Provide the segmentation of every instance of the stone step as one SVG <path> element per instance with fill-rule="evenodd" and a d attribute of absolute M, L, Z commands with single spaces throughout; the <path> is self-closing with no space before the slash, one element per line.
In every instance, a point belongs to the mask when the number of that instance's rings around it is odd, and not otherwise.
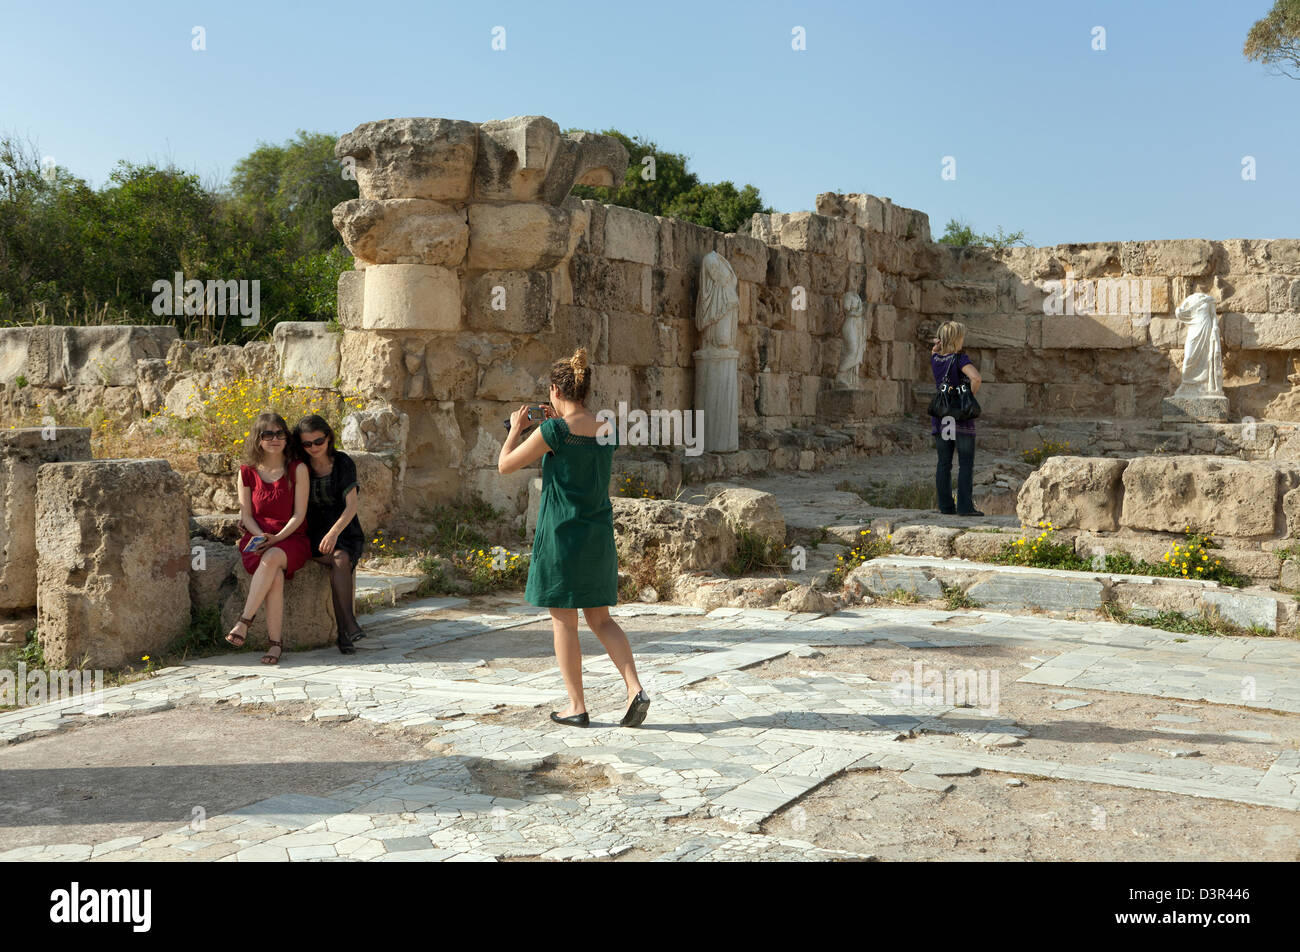
<path fill-rule="evenodd" d="M 927 600 L 944 598 L 944 589 L 955 587 L 982 607 L 1004 611 L 1096 611 L 1107 603 L 1150 616 L 1165 609 L 1191 615 L 1214 606 L 1225 619 L 1242 627 L 1261 626 L 1273 632 L 1295 633 L 1298 606 L 1294 598 L 1261 588 L 1234 588 L 1207 581 L 997 565 L 962 559 L 948 559 L 919 556 L 885 556 L 867 562 L 853 571 L 846 583 L 873 595 L 886 595 L 901 590 Z"/>

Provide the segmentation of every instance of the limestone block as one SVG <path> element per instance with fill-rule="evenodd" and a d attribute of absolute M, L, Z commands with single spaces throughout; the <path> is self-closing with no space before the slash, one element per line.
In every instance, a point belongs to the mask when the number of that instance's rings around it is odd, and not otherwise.
<path fill-rule="evenodd" d="M 1223 618 L 1242 627 L 1258 626 L 1277 632 L 1278 624 L 1278 603 L 1276 598 L 1269 593 L 1255 593 L 1237 590 L 1216 589 L 1206 589 L 1201 595 L 1204 605 L 1216 609 Z"/>
<path fill-rule="evenodd" d="M 48 428 L 17 428 L 0 430 L 0 502 L 4 506 L 0 516 L 0 611 L 9 612 L 31 609 L 37 601 L 36 540 L 36 499 L 39 467 L 49 462 L 91 460 L 90 428 L 52 427 Z"/>
<path fill-rule="evenodd" d="M 353 255 L 372 264 L 408 263 L 455 267 L 463 261 L 468 245 L 469 233 L 465 213 L 454 211 L 443 203 L 420 199 L 393 199 L 387 200 L 353 199 L 335 206 L 333 213 L 334 226 Z"/>
<path fill-rule="evenodd" d="M 438 401 L 471 400 L 475 394 L 479 373 L 479 368 L 473 357 L 459 347 L 453 348 L 442 346 L 435 342 L 426 347 L 424 355 L 424 370 L 429 398 Z"/>
<path fill-rule="evenodd" d="M 274 327 L 273 338 L 279 361 L 279 372 L 282 380 L 288 385 L 331 390 L 338 383 L 341 336 L 322 322 L 280 322 Z"/>
<path fill-rule="evenodd" d="M 537 204 L 488 205 L 476 204 L 470 206 L 468 214 L 470 241 L 467 264 L 470 269 L 480 270 L 549 269 L 567 257 L 571 250 L 570 235 L 573 214 L 570 210 Z"/>
<path fill-rule="evenodd" d="M 1224 315 L 1224 334 L 1228 348 L 1251 350 L 1300 350 L 1300 314 L 1239 314 L 1230 313 Z"/>
<path fill-rule="evenodd" d="M 546 392 L 545 388 L 536 375 L 524 368 L 508 363 L 498 363 L 490 366 L 483 372 L 482 380 L 478 388 L 477 395 L 480 399 L 501 400 L 518 404 L 543 401 Z"/>
<path fill-rule="evenodd" d="M 1268 277 L 1268 305 L 1257 310 L 1273 312 L 1300 312 L 1300 279 L 1294 279 L 1276 275 Z"/>
<path fill-rule="evenodd" d="M 1000 555 L 1005 546 L 1021 537 L 1021 532 L 1008 530 L 996 532 L 963 532 L 953 540 L 953 554 L 959 558 L 974 560 L 990 560 Z"/>
<path fill-rule="evenodd" d="M 358 518 L 364 534 L 370 534 L 376 529 L 387 525 L 396 508 L 399 488 L 397 480 L 398 462 L 395 452 L 374 453 L 362 451 L 350 451 L 349 455 L 356 465 L 358 486 Z"/>
<path fill-rule="evenodd" d="M 788 385 L 788 375 L 776 373 L 758 374 L 758 387 L 756 399 L 757 412 L 761 415 L 778 417 L 789 416 L 791 412 L 791 403 Z"/>
<path fill-rule="evenodd" d="M 728 235 L 724 242 L 722 252 L 735 272 L 739 281 L 761 285 L 766 282 L 770 248 L 756 237 L 745 235 Z"/>
<path fill-rule="evenodd" d="M 972 584 L 965 593 L 980 606 L 995 610 L 1024 610 L 1030 608 L 1061 611 L 1094 610 L 1100 608 L 1105 594 L 1105 585 L 1101 580 L 1074 576 L 1054 577 L 1046 573 L 1021 575 L 1001 572 Z"/>
<path fill-rule="evenodd" d="M 521 202 L 536 201 L 539 197 L 548 174 L 561 149 L 562 132 L 555 122 L 543 116 L 518 116 L 502 120 L 490 120 L 479 125 L 479 146 L 475 171 L 474 195 L 479 199 Z"/>
<path fill-rule="evenodd" d="M 16 387 L 18 378 L 22 377 L 27 381 L 30 337 L 38 328 L 20 327 L 0 327 L 0 382 L 7 387 Z"/>
<path fill-rule="evenodd" d="M 1088 349 L 1137 347 L 1146 342 L 1146 322 L 1127 315 L 1107 316 L 1066 315 L 1062 314 L 1031 318 L 1032 322 L 1041 326 L 1041 347 L 1045 349 Z"/>
<path fill-rule="evenodd" d="M 998 290 L 996 284 L 943 279 L 921 281 L 921 312 L 928 314 L 944 315 L 963 314 L 995 314 L 998 309 Z"/>
<path fill-rule="evenodd" d="M 873 560 L 860 565 L 847 575 L 842 588 L 849 594 L 887 595 L 899 589 L 914 594 L 923 599 L 938 599 L 944 596 L 943 585 L 922 568 L 913 566 L 898 566 Z"/>
<path fill-rule="evenodd" d="M 526 334 L 535 333 L 550 325 L 557 305 L 558 283 L 552 273 L 544 271 L 505 270 L 484 272 L 466 277 L 464 283 L 464 303 L 469 326 L 474 329 Z"/>
<path fill-rule="evenodd" d="M 530 467 L 505 475 L 499 473 L 494 462 L 493 467 L 473 470 L 466 475 L 465 487 L 504 514 L 511 516 L 526 512 L 530 481 L 538 476 L 537 467 Z"/>
<path fill-rule="evenodd" d="M 1020 383 L 986 382 L 981 386 L 976 398 L 981 406 L 982 416 L 988 417 L 1000 414 L 1013 414 L 1023 412 L 1027 406 L 1026 384 Z"/>
<path fill-rule="evenodd" d="M 412 264 L 373 265 L 366 269 L 364 288 L 363 329 L 456 331 L 461 327 L 460 285 L 455 272 L 442 267 Z"/>
<path fill-rule="evenodd" d="M 786 523 L 776 498 L 773 494 L 748 488 L 725 488 L 710 499 L 707 505 L 720 511 L 733 531 L 738 534 L 742 530 L 746 530 L 760 538 L 784 545 L 786 534 Z"/>
<path fill-rule="evenodd" d="M 988 348 L 1023 347 L 1027 344 L 1029 318 L 1023 315 L 962 314 L 952 317 L 966 324 L 965 346 L 967 349 L 984 347 Z"/>
<path fill-rule="evenodd" d="M 1213 268 L 1214 246 L 1206 239 L 1178 240 L 1145 242 L 1145 274 L 1193 277 L 1208 275 Z M 1134 243 L 1125 242 L 1123 247 L 1127 248 Z"/>
<path fill-rule="evenodd" d="M 338 139 L 334 153 L 341 161 L 353 163 L 361 197 L 365 199 L 424 199 L 449 202 L 464 202 L 469 198 L 477 150 L 478 128 L 471 122 L 437 118 L 400 118 L 364 123 Z"/>
<path fill-rule="evenodd" d="M 558 205 L 563 202 L 574 185 L 601 187 L 616 187 L 623 182 L 629 157 L 626 149 L 616 137 L 587 132 L 565 133 L 559 141 L 557 155 L 551 164 L 538 198 L 552 205 Z"/>
<path fill-rule="evenodd" d="M 610 363 L 634 365 L 647 363 L 657 348 L 658 332 L 654 318 L 648 315 L 614 311 L 608 314 L 607 355 Z"/>
<path fill-rule="evenodd" d="M 345 331 L 340 345 L 340 366 L 343 389 L 358 392 L 368 397 L 387 399 L 393 397 L 404 383 L 406 375 L 402 365 L 403 352 L 400 343 L 391 335 L 362 331 Z M 171 407 L 172 397 L 180 387 L 179 383 L 168 396 L 168 406 Z"/>
<path fill-rule="evenodd" d="M 911 525 L 895 527 L 892 541 L 895 549 L 901 554 L 919 556 L 952 557 L 955 539 L 962 533 L 960 529 L 940 526 L 924 525 Z"/>
<path fill-rule="evenodd" d="M 189 589 L 192 611 L 215 607 L 219 612 L 236 587 L 235 572 L 241 560 L 236 546 L 196 536 L 190 539 Z"/>
<path fill-rule="evenodd" d="M 337 636 L 329 580 L 329 571 L 325 566 L 309 561 L 283 583 L 284 608 L 281 640 L 284 646 L 282 654 L 291 650 L 326 646 L 335 643 Z M 241 617 L 246 603 L 251 576 L 245 570 L 241 562 L 234 570 L 236 586 L 224 603 L 221 618 L 223 634 L 233 628 Z M 264 602 L 249 626 L 245 646 L 259 650 L 268 648 L 267 609 Z"/>
<path fill-rule="evenodd" d="M 667 500 L 615 498 L 612 502 L 615 534 L 620 553 L 620 563 L 625 565 L 647 559 L 654 559 L 661 573 L 673 577 L 683 572 L 716 571 L 733 558 L 736 552 L 736 539 L 720 509 Z"/>
<path fill-rule="evenodd" d="M 1281 512 L 1282 492 L 1295 486 L 1294 464 L 1257 461 L 1250 462 L 1228 457 L 1163 455 L 1133 459 L 1123 473 L 1124 497 L 1120 524 L 1130 528 L 1181 533 L 1187 525 L 1212 533 L 1245 538 L 1274 535 Z"/>
<path fill-rule="evenodd" d="M 604 242 L 604 255 L 611 259 L 631 261 L 653 266 L 658 258 L 658 246 L 659 224 L 656 217 L 633 209 L 612 205 L 606 207 Z"/>
<path fill-rule="evenodd" d="M 1095 530 L 1113 531 L 1118 529 L 1124 498 L 1124 474 L 1128 460 L 1071 456 L 1055 456 L 1049 458 L 1024 481 L 1017 498 L 1017 513 L 1023 525 L 1034 526 L 1043 521 L 1049 521 L 1058 526 Z"/>
<path fill-rule="evenodd" d="M 63 361 L 63 370 L 57 375 L 70 386 L 135 387 L 137 360 L 149 358 L 160 359 L 165 357 L 172 342 L 178 339 L 176 327 L 169 325 L 145 326 L 104 325 L 63 328 L 63 350 L 50 356 Z"/>
<path fill-rule="evenodd" d="M 66 667 L 85 663 L 87 667 L 117 668 L 163 649 L 186 630 L 190 617 L 189 502 L 182 481 L 165 460 L 134 459 L 48 463 L 40 469 L 36 490 L 36 550 L 38 627 L 45 655 L 51 666 Z"/>
<path fill-rule="evenodd" d="M 769 244 L 775 244 L 794 250 L 829 256 L 836 254 L 836 240 L 837 232 L 834 219 L 811 212 L 804 211 L 791 213 L 776 213 L 768 215 L 755 215 L 753 236 Z"/>
<path fill-rule="evenodd" d="M 340 273 L 338 284 L 337 307 L 337 315 L 339 323 L 344 329 L 360 329 L 362 325 L 364 298 L 364 270 L 348 270 Z"/>
<path fill-rule="evenodd" d="M 1294 239 L 1276 239 L 1267 242 L 1265 254 L 1269 271 L 1291 275 L 1300 275 L 1300 240 Z"/>
<path fill-rule="evenodd" d="M 528 489 L 528 497 L 525 522 L 526 541 L 531 542 L 534 536 L 539 512 L 542 487 L 542 479 L 539 477 L 530 479 Z"/>

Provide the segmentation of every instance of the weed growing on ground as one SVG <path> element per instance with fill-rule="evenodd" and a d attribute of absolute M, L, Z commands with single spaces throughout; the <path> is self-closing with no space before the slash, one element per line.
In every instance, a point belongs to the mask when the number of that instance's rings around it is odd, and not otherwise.
<path fill-rule="evenodd" d="M 757 570 L 789 569 L 789 559 L 786 546 L 779 540 L 766 538 L 742 527 L 736 533 L 737 553 L 724 567 L 724 573 L 735 576 Z"/>
<path fill-rule="evenodd" d="M 1060 455 L 1068 455 L 1070 451 L 1070 445 L 1068 440 L 1060 442 L 1046 440 L 1042 440 L 1038 446 L 1023 452 L 1022 457 L 1024 461 L 1037 467 L 1050 457 Z"/>
<path fill-rule="evenodd" d="M 892 534 L 883 537 L 869 529 L 859 530 L 859 539 L 848 551 L 837 556 L 837 564 L 827 581 L 828 588 L 833 590 L 841 585 L 849 573 L 865 562 L 893 551 Z"/>

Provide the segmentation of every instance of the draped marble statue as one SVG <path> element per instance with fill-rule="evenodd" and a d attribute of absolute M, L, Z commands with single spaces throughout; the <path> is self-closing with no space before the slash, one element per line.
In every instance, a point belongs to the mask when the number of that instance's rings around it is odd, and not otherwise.
<path fill-rule="evenodd" d="M 1219 328 L 1214 299 L 1208 293 L 1196 293 L 1187 297 L 1175 310 L 1175 318 L 1187 327 L 1180 385 L 1173 396 L 1164 400 L 1164 416 L 1168 418 L 1207 421 L 1226 420 L 1228 403 L 1222 387 L 1223 372 Z"/>
<path fill-rule="evenodd" d="M 859 370 L 865 351 L 866 343 L 866 329 L 865 308 L 860 296 L 856 292 L 848 291 L 842 297 L 842 303 L 846 313 L 842 330 L 842 345 L 835 380 L 837 387 L 852 390 L 861 389 Z"/>
<path fill-rule="evenodd" d="M 704 450 L 708 452 L 730 452 L 738 449 L 738 415 L 739 407 L 738 352 L 735 348 L 739 311 L 739 297 L 735 272 L 725 258 L 716 252 L 711 252 L 703 257 L 695 316 L 701 347 L 693 353 L 695 364 L 695 405 L 704 415 Z"/>

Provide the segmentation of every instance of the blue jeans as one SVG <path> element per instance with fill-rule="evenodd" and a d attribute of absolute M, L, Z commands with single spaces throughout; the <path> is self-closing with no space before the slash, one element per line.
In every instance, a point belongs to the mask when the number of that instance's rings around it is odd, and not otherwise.
<path fill-rule="evenodd" d="M 936 494 L 940 511 L 947 513 L 970 513 L 973 509 L 973 468 L 975 449 L 975 435 L 957 433 L 955 440 L 946 440 L 939 434 L 933 434 L 938 458 L 936 472 Z M 954 449 L 958 457 L 959 467 L 957 486 L 957 502 L 954 510 L 952 491 L 952 465 Z"/>

